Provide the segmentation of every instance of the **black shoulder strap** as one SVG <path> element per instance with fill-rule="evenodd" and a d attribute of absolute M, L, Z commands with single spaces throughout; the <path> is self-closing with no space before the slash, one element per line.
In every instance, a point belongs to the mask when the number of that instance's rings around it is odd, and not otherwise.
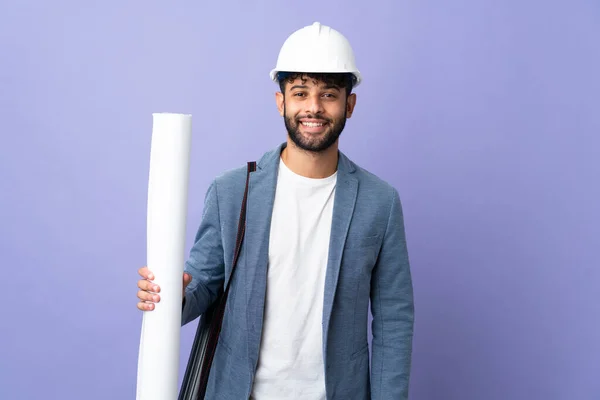
<path fill-rule="evenodd" d="M 250 173 L 255 171 L 256 167 L 256 162 L 248 162 L 247 171 L 246 184 L 239 218 L 238 227 L 235 250 L 231 272 L 224 295 L 224 298 L 226 298 L 229 288 L 231 282 L 236 268 L 240 250 L 245 234 L 245 228 L 247 200 Z"/>
<path fill-rule="evenodd" d="M 248 162 L 247 169 L 246 184 L 240 213 L 233 263 L 230 276 L 225 289 L 221 297 L 217 300 L 218 304 L 214 313 L 214 319 L 211 324 L 207 344 L 205 356 L 202 361 L 202 367 L 200 377 L 198 398 L 203 399 L 213 358 L 215 353 L 217 344 L 221 329 L 226 304 L 229 290 L 236 269 L 240 251 L 245 233 L 246 210 L 250 173 L 256 171 L 256 162 Z"/>

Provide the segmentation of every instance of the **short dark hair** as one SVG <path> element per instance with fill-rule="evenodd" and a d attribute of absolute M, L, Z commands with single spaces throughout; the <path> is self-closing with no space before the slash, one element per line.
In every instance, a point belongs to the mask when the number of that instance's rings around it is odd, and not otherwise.
<path fill-rule="evenodd" d="M 313 73 L 291 72 L 278 72 L 277 77 L 280 87 L 281 92 L 285 94 L 285 86 L 286 82 L 290 83 L 299 78 L 303 80 L 310 79 L 314 79 L 323 82 L 327 85 L 335 86 L 341 89 L 345 89 L 348 97 L 352 93 L 352 89 L 357 80 L 353 73 Z"/>

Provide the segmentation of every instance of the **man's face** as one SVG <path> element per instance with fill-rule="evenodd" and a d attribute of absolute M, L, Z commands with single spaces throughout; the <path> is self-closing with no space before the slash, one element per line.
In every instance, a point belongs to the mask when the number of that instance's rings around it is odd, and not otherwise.
<path fill-rule="evenodd" d="M 304 77 L 285 84 L 285 94 L 277 93 L 277 101 L 279 112 L 284 118 L 285 125 L 289 136 L 296 146 L 304 150 L 317 153 L 324 151 L 336 143 L 345 126 L 346 119 L 351 117 L 355 102 L 355 93 L 347 97 L 345 88 L 326 86 L 323 82 Z"/>

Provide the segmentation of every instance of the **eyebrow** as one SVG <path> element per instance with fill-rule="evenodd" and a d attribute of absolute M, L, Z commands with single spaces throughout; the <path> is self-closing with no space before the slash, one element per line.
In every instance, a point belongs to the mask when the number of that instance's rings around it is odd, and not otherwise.
<path fill-rule="evenodd" d="M 306 85 L 295 85 L 291 87 L 290 90 L 299 89 L 308 89 L 308 86 Z M 326 90 L 333 89 L 340 91 L 339 90 L 341 89 L 339 87 L 332 85 L 326 85 L 322 88 Z"/>
<path fill-rule="evenodd" d="M 306 89 L 309 87 L 305 85 L 295 85 L 291 87 L 290 90 L 299 89 Z"/>

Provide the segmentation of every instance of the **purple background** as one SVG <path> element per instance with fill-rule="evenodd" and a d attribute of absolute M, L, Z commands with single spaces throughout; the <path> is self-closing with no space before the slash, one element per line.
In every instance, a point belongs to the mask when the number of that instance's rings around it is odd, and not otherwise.
<path fill-rule="evenodd" d="M 417 314 L 411 400 L 590 400 L 600 398 L 600 311 L 597 255 L 600 245 L 598 201 L 600 104 L 600 4 L 596 0 L 518 1 L 306 1 L 294 4 L 278 1 L 4 1 L 0 6 L 0 115 L 1 119 L 0 192 L 2 295 L 0 342 L 0 399 L 134 399 L 141 314 L 135 307 L 137 268 L 145 264 L 146 205 L 152 111 L 192 113 L 194 126 L 187 251 L 199 222 L 205 189 L 216 174 L 254 159 L 286 138 L 274 101 L 275 85 L 267 79 L 281 45 L 289 33 L 316 20 L 341 30 L 352 42 L 365 82 L 358 89 L 358 106 L 342 137 L 341 148 L 359 164 L 393 183 L 402 195 L 413 270 Z M 183 329 L 181 375 L 196 326 L 195 322 Z"/>

